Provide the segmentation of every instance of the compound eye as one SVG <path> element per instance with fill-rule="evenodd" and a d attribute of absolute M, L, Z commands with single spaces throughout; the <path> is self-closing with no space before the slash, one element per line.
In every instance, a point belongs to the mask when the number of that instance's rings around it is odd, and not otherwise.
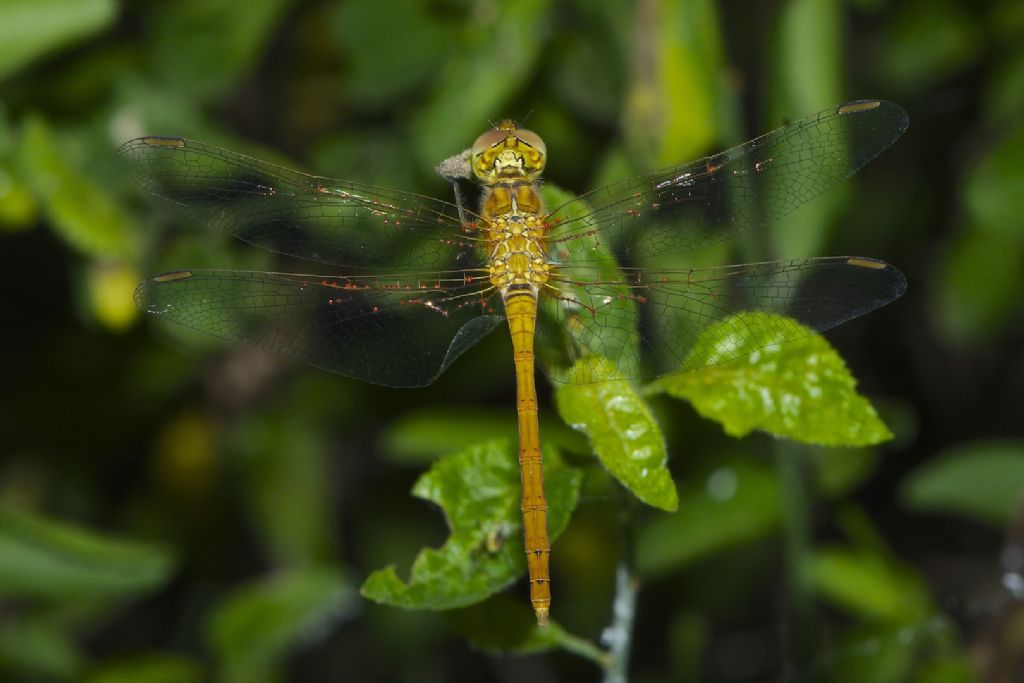
<path fill-rule="evenodd" d="M 546 146 L 541 137 L 532 131 L 525 129 L 519 129 L 514 132 L 515 136 L 522 142 L 530 146 L 542 155 L 546 155 Z"/>
<path fill-rule="evenodd" d="M 508 131 L 493 129 L 480 135 L 474 143 L 472 147 L 472 154 L 475 156 L 482 154 L 492 147 L 504 141 L 509 135 Z"/>

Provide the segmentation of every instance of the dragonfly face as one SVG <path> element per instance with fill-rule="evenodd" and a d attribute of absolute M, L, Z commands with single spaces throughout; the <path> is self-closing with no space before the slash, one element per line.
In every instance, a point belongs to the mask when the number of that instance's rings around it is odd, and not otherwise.
<path fill-rule="evenodd" d="M 477 179 L 486 184 L 491 184 L 507 178 L 536 179 L 544 169 L 546 162 L 546 146 L 541 138 L 534 132 L 524 129 L 520 129 L 510 120 L 506 119 L 499 122 L 495 128 L 482 134 L 474 143 L 471 153 L 471 160 L 473 172 Z"/>
<path fill-rule="evenodd" d="M 144 137 L 127 143 L 117 153 L 131 176 L 144 188 L 175 203 L 202 222 L 260 247 L 318 263 L 325 273 L 309 274 L 188 269 L 159 275 L 140 284 L 135 299 L 143 310 L 220 338 L 245 341 L 357 379 L 392 386 L 427 385 L 475 343 L 507 319 L 513 338 L 520 424 L 524 524 L 534 606 L 540 621 L 547 615 L 547 537 L 534 386 L 534 355 L 550 379 L 566 383 L 649 378 L 695 370 L 737 359 L 739 350 L 780 344 L 827 329 L 889 303 L 903 293 L 906 283 L 899 271 L 884 262 L 864 257 L 834 257 L 706 267 L 688 264 L 686 252 L 760 230 L 843 181 L 895 141 L 907 127 L 906 113 L 896 104 L 873 99 L 834 107 L 714 155 L 626 180 L 553 206 L 543 207 L 538 181 L 547 161 L 541 137 L 506 120 L 475 140 L 468 163 L 485 190 L 478 211 L 402 191 L 308 175 L 183 138 Z M 714 323 L 744 343 L 709 345 L 700 334 Z M 752 326 L 744 312 L 768 313 Z"/>

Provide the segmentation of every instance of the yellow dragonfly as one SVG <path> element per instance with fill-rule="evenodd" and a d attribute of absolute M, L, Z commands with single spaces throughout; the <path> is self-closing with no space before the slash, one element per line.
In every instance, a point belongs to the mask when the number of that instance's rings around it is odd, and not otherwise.
<path fill-rule="evenodd" d="M 539 188 L 548 153 L 540 136 L 504 120 L 477 139 L 463 161 L 482 189 L 478 208 L 370 185 L 309 175 L 179 137 L 144 137 L 125 143 L 117 154 L 136 182 L 213 228 L 265 249 L 319 263 L 326 274 L 180 269 L 141 282 L 134 297 L 143 310 L 219 338 L 244 341 L 359 380 L 400 388 L 430 384 L 468 349 L 506 320 L 511 333 L 517 394 L 523 528 L 532 604 L 539 625 L 547 624 L 550 606 L 547 506 L 542 478 L 534 361 L 557 383 L 647 379 L 701 368 L 705 363 L 733 360 L 741 352 L 722 347 L 713 354 L 692 353 L 702 330 L 714 322 L 730 325 L 744 340 L 764 332 L 746 328 L 742 311 L 770 312 L 777 324 L 764 346 L 825 330 L 893 301 L 906 289 L 903 274 L 885 262 L 865 257 L 833 257 L 708 267 L 687 266 L 686 252 L 760 229 L 835 186 L 893 143 L 907 127 L 907 113 L 894 103 L 876 100 L 847 103 L 798 121 L 720 153 L 613 184 L 554 207 L 544 207 Z"/>

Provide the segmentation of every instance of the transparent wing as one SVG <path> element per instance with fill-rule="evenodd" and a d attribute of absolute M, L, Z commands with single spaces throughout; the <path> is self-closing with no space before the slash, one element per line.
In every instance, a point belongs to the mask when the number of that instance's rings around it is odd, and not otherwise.
<path fill-rule="evenodd" d="M 708 340 L 700 334 L 716 321 L 729 326 L 729 334 L 747 342 L 746 348 L 772 346 L 806 336 L 809 330 L 823 331 L 889 303 L 905 292 L 906 281 L 899 271 L 882 261 L 853 257 L 822 258 L 689 269 L 618 269 L 607 266 L 577 266 L 555 271 L 550 287 L 541 298 L 537 326 L 537 355 L 543 369 L 554 381 L 591 382 L 620 378 L 651 379 L 666 374 L 697 370 L 738 358 L 739 352 L 728 344 L 706 349 Z M 585 374 L 569 373 L 574 362 L 586 356 L 598 356 L 613 361 L 610 365 L 591 365 Z M 763 318 L 754 327 L 739 312 L 759 312 L 778 314 L 766 328 Z"/>
<path fill-rule="evenodd" d="M 243 341 L 359 380 L 398 387 L 428 385 L 460 355 L 504 320 L 501 301 L 485 277 L 477 280 L 471 272 L 422 273 L 399 276 L 335 277 L 278 273 L 211 270 L 170 272 L 141 282 L 134 295 L 138 306 L 148 312 L 221 339 Z"/>
<path fill-rule="evenodd" d="M 455 205 L 427 197 L 352 182 L 312 176 L 198 142 L 175 137 L 147 137 L 126 142 L 118 151 L 117 156 L 133 180 L 150 192 L 174 202 L 199 221 L 271 251 L 328 264 L 356 267 L 372 266 L 380 270 L 443 270 L 481 266 L 484 260 L 475 223 L 461 224 Z"/>
<path fill-rule="evenodd" d="M 549 250 L 556 262 L 575 251 L 574 263 L 586 263 L 590 258 L 569 247 L 575 244 L 608 245 L 621 265 L 628 265 L 635 259 L 677 253 L 727 239 L 777 220 L 846 179 L 894 142 L 908 126 L 906 111 L 893 103 L 877 100 L 848 103 L 806 118 L 718 154 L 614 184 L 579 197 L 548 213 L 550 229 Z"/>

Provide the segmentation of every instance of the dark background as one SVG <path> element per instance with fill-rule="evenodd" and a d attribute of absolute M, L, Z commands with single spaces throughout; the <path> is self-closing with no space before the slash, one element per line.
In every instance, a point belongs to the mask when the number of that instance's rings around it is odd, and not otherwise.
<path fill-rule="evenodd" d="M 444 542 L 443 518 L 407 491 L 435 457 L 474 439 L 514 434 L 513 385 L 507 335 L 493 334 L 428 389 L 402 391 L 361 384 L 250 350 L 202 343 L 141 317 L 131 300 L 136 282 L 153 273 L 184 267 L 272 268 L 271 257 L 208 232 L 130 185 L 117 169 L 112 153 L 124 140 L 144 134 L 183 135 L 321 174 L 448 198 L 451 190 L 430 170 L 504 115 L 523 119 L 547 141 L 550 181 L 578 193 L 625 175 L 701 156 L 846 100 L 882 97 L 904 105 L 912 123 L 902 139 L 848 183 L 772 230 L 770 252 L 779 257 L 852 253 L 885 259 L 906 273 L 910 289 L 900 301 L 828 334 L 896 437 L 878 448 L 833 450 L 787 445 L 762 435 L 735 441 L 680 402 L 655 400 L 684 502 L 729 462 L 755 467 L 772 481 L 773 496 L 742 511 L 740 530 L 712 507 L 677 531 L 713 539 L 699 550 L 645 573 L 634 637 L 633 680 L 753 681 L 768 680 L 930 681 L 1020 680 L 1024 621 L 1015 596 L 1016 494 L 1024 480 L 1024 315 L 1024 5 L 1014 0 L 722 2 L 383 2 L 50 0 L 6 3 L 0 8 L 0 497 L 5 508 L 133 542 L 160 543 L 137 556 L 80 542 L 97 563 L 93 577 L 47 575 L 28 550 L 57 541 L 15 516 L 0 524 L 0 614 L 0 676 L 7 680 L 175 681 L 226 680 L 249 665 L 267 680 L 595 680 L 600 670 L 564 650 L 528 655 L 485 654 L 450 629 L 442 615 L 373 605 L 357 595 L 368 572 L 395 562 L 404 573 L 419 547 Z M 610 617 L 615 555 L 612 503 L 599 499 L 582 504 L 554 552 L 554 579 L 564 628 L 596 642 Z M 654 510 L 641 512 L 640 551 L 646 523 L 673 530 Z M 541 380 L 542 413 L 554 421 L 550 387 Z M 823 553 L 839 548 L 849 564 L 825 565 Z"/>

